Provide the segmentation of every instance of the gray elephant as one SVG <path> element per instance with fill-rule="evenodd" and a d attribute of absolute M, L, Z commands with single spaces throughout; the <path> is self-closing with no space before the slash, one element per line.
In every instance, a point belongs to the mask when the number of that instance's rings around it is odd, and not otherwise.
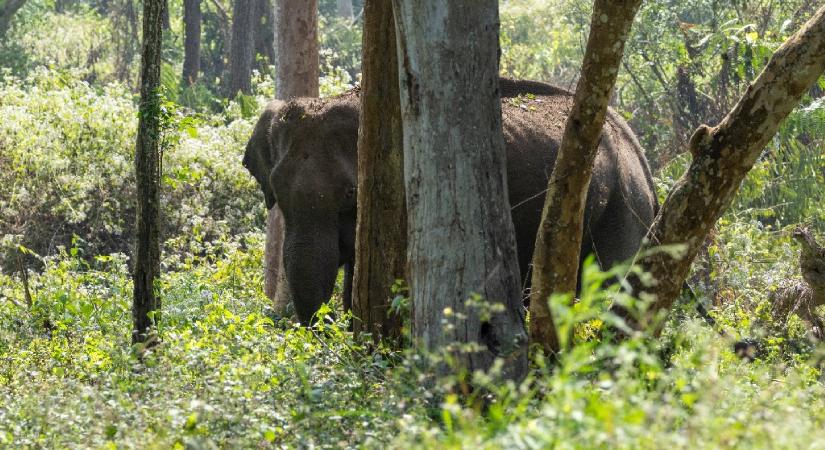
<path fill-rule="evenodd" d="M 322 99 L 298 99 L 287 102 L 273 101 L 263 112 L 247 145 L 243 163 L 260 184 L 268 209 L 278 203 L 285 220 L 284 269 L 295 310 L 302 324 L 309 324 L 321 304 L 330 298 L 339 267 L 345 268 L 344 307 L 350 307 L 354 257 L 356 206 L 356 153 L 359 118 L 359 92 L 355 90 L 334 98 Z M 508 193 L 516 235 L 518 258 L 525 287 L 529 281 L 529 269 L 547 185 L 573 98 L 568 91 L 543 83 L 501 79 L 503 126 L 507 158 Z M 657 204 L 650 171 L 639 143 L 623 119 L 611 110 L 607 117 L 587 199 L 582 256 L 594 254 L 603 268 L 634 256 L 653 219 Z"/>

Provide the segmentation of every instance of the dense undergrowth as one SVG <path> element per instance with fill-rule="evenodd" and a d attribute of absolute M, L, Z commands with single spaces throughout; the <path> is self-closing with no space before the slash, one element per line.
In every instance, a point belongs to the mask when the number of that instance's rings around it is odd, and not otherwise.
<path fill-rule="evenodd" d="M 748 226 L 722 227 L 723 241 L 740 250 L 756 243 L 752 258 L 770 249 L 778 261 L 767 270 L 736 264 L 742 256 L 721 255 L 729 298 L 714 314 L 732 335 L 765 337 L 761 358 L 749 364 L 732 353 L 731 343 L 688 312 L 679 313 L 659 342 L 643 334 L 619 346 L 591 340 L 594 313 L 601 311 L 608 296 L 597 286 L 604 276 L 591 266 L 581 302 L 571 308 L 558 299 L 554 308 L 569 345 L 552 373 L 539 362 L 523 385 L 502 385 L 481 373 L 430 381 L 417 355 L 373 350 L 346 331 L 343 321 L 311 330 L 270 319 L 268 302 L 261 292 L 261 234 L 253 233 L 235 238 L 218 251 L 190 259 L 185 267 L 164 273 L 161 290 L 165 304 L 158 326 L 162 343 L 150 350 L 129 347 L 131 284 L 124 255 L 100 256 L 89 262 L 72 249 L 44 259 L 43 273 L 31 273 L 28 283 L 32 301 L 30 305 L 19 276 L 0 276 L 0 443 L 9 446 L 157 448 L 271 447 L 334 447 L 364 445 L 373 447 L 598 448 L 607 446 L 621 448 L 711 448 L 741 446 L 760 448 L 801 448 L 820 441 L 825 419 L 825 388 L 822 371 L 825 354 L 810 345 L 787 346 L 789 340 L 805 343 L 801 323 L 779 328 L 763 312 L 772 284 L 793 274 L 793 250 L 786 238 Z M 457 396 L 471 377 L 475 385 L 487 387 L 483 396 Z"/>
<path fill-rule="evenodd" d="M 642 333 L 619 345 L 597 339 L 612 294 L 599 287 L 607 275 L 589 266 L 580 303 L 552 300 L 566 348 L 553 370 L 536 358 L 527 381 L 518 385 L 498 382 L 495 371 L 434 379 L 427 367 L 440 356 L 379 348 L 347 331 L 346 316 L 309 330 L 274 318 L 262 290 L 263 199 L 239 161 L 258 110 L 274 90 L 269 76 L 256 74 L 255 95 L 229 100 L 214 97 L 211 84 L 183 90 L 178 84 L 180 42 L 172 37 L 164 66 L 163 242 L 162 313 L 156 317 L 161 342 L 153 348 L 130 347 L 131 293 L 129 258 L 134 213 L 132 160 L 136 122 L 135 94 L 129 82 L 118 81 L 115 40 L 100 37 L 112 24 L 89 7 L 53 14 L 47 0 L 34 0 L 12 32 L 15 39 L 0 46 L 0 307 L 0 447 L 19 448 L 388 448 L 825 448 L 825 347 L 809 341 L 807 324 L 792 314 L 786 322 L 771 317 L 772 293 L 799 279 L 798 248 L 789 233 L 799 223 L 810 225 L 821 236 L 825 229 L 825 103 L 813 93 L 790 117 L 754 169 L 698 261 L 691 282 L 719 325 L 711 329 L 685 302 L 673 312 L 661 339 Z M 688 67 L 710 118 L 729 103 L 770 51 L 801 19 L 785 24 L 782 7 L 759 26 L 727 22 L 731 16 L 757 17 L 760 11 L 721 9 L 712 21 L 706 0 L 678 4 L 647 3 L 630 51 L 645 47 L 667 78 Z M 572 83 L 589 14 L 586 2 L 510 0 L 502 2 L 502 70 L 508 75 Z M 687 165 L 689 156 L 669 154 L 681 138 L 668 105 L 672 87 L 661 85 L 641 53 L 633 53 L 620 77 L 617 107 L 631 119 L 658 167 L 656 179 L 662 198 Z M 348 88 L 358 79 L 358 25 L 322 16 L 323 92 L 330 95 Z M 734 340 L 752 337 L 760 342 L 756 362 L 745 362 L 732 352 Z M 721 53 L 737 58 L 727 85 L 720 85 Z M 54 29 L 68 36 L 63 43 L 41 37 Z M 672 25 L 676 19 L 703 24 L 681 28 Z M 334 2 L 324 0 L 321 12 L 334 11 Z"/>

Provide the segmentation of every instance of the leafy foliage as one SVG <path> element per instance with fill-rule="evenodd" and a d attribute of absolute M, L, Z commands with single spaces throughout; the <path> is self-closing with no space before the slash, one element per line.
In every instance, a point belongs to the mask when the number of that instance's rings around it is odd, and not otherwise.
<path fill-rule="evenodd" d="M 134 216 L 134 185 L 133 158 L 137 112 L 131 95 L 118 86 L 96 88 L 74 78 L 75 74 L 39 70 L 23 81 L 9 76 L 0 85 L 0 113 L 5 119 L 0 126 L 0 159 L 4 168 L 0 173 L 0 184 L 14 188 L 0 191 L 0 228 L 6 251 L 22 244 L 40 254 L 52 254 L 60 246 L 68 247 L 76 235 L 86 256 L 128 251 Z M 264 211 L 257 186 L 239 162 L 253 123 L 243 118 L 184 116 L 173 103 L 165 103 L 166 121 L 164 138 L 162 203 L 163 239 L 181 248 L 201 248 L 220 235 L 242 233 L 262 227 Z M 2 264 L 8 270 L 18 265 L 8 258 Z"/>
<path fill-rule="evenodd" d="M 341 276 L 332 303 L 321 310 L 327 319 L 311 330 L 274 320 L 262 289 L 263 203 L 255 183 L 239 162 L 258 110 L 275 93 L 271 74 L 255 74 L 253 95 L 226 100 L 217 96 L 227 48 L 220 8 L 227 9 L 230 1 L 204 2 L 203 79 L 193 87 L 181 88 L 181 0 L 170 0 L 172 27 L 165 42 L 163 73 L 163 276 L 159 285 L 165 308 L 155 316 L 161 342 L 154 348 L 129 347 L 131 284 L 128 268 L 133 217 L 133 152 L 136 122 L 135 67 L 119 59 L 124 30 L 106 8 L 119 0 L 66 2 L 59 12 L 53 0 L 29 0 L 0 49 L 0 251 L 0 447 L 185 448 L 333 448 L 362 446 L 380 448 L 728 448 L 801 448 L 820 441 L 825 421 L 825 348 L 807 339 L 805 326 L 795 315 L 780 323 L 770 314 L 772 294 L 798 277 L 798 251 L 787 230 L 803 221 L 824 232 L 825 82 L 791 115 L 754 169 L 697 264 L 691 282 L 719 325 L 716 331 L 699 320 L 688 304 L 676 309 L 659 340 L 642 333 L 617 346 L 600 337 L 608 325 L 622 325 L 604 309 L 614 299 L 643 309 L 646 303 L 619 296 L 602 283 L 631 268 L 621 266 L 604 273 L 588 265 L 578 303 L 562 297 L 550 300 L 565 346 L 554 369 L 538 357 L 526 382 L 516 385 L 499 381 L 503 363 L 489 373 L 460 373 L 442 378 L 433 375 L 432 365 L 450 364 L 450 353 L 427 355 L 384 348 L 347 332 L 347 315 L 330 316 L 340 302 Z M 758 2 L 693 0 L 644 3 L 616 90 L 615 107 L 630 120 L 653 161 L 662 199 L 689 162 L 681 147 L 697 124 L 719 120 L 765 63 L 773 49 L 805 20 L 815 1 Z M 588 31 L 590 2 L 575 0 L 505 0 L 501 2 L 502 71 L 510 76 L 547 80 L 572 88 Z M 361 1 L 355 0 L 356 20 L 335 17 L 335 0 L 321 0 L 322 94 L 331 95 L 351 88 L 360 78 Z M 747 336 L 760 340 L 759 360 L 745 363 L 731 351 L 733 341 Z M 393 308 L 407 318 L 410 301 L 401 281 L 394 291 Z M 475 296 L 467 301 L 488 313 L 496 307 Z M 445 326 L 460 326 L 461 316 L 445 313 Z"/>

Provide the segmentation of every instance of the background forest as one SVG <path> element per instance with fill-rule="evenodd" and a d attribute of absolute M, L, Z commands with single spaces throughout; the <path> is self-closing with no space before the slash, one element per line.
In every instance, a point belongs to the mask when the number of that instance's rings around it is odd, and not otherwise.
<path fill-rule="evenodd" d="M 135 216 L 133 156 L 136 130 L 141 5 L 133 0 L 29 0 L 11 17 L 0 18 L 0 153 L 0 447 L 205 448 L 230 447 L 373 447 L 596 448 L 727 447 L 792 448 L 825 446 L 825 348 L 812 341 L 810 318 L 775 313 L 773 306 L 780 291 L 799 282 L 799 249 L 791 233 L 801 223 L 822 237 L 825 224 L 825 77 L 789 117 L 750 175 L 695 266 L 691 283 L 726 335 L 721 336 L 686 307 L 673 316 L 661 340 L 637 338 L 617 345 L 595 339 L 608 294 L 598 286 L 610 275 L 588 267 L 580 302 L 573 306 L 557 298 L 553 307 L 565 350 L 554 370 L 538 366 L 521 385 L 490 385 L 486 395 L 455 396 L 468 383 L 485 386 L 486 374 L 458 374 L 427 385 L 416 354 L 371 346 L 371 341 L 348 334 L 345 317 L 311 330 L 274 318 L 262 289 L 265 207 L 259 188 L 239 162 L 262 105 L 274 96 L 272 56 L 258 55 L 249 93 L 227 94 L 233 7 L 231 0 L 202 1 L 200 74 L 194 84 L 184 78 L 184 0 L 170 0 L 162 69 L 162 294 L 165 310 L 158 324 L 162 342 L 137 365 L 129 345 L 131 285 L 128 268 Z M 644 1 L 627 48 L 612 103 L 638 134 L 652 167 L 660 195 L 664 195 L 690 162 L 684 150 L 693 130 L 702 123 L 715 124 L 729 111 L 778 46 L 807 20 L 820 4 L 811 0 Z M 589 28 L 591 2 L 578 0 L 501 0 L 501 70 L 504 75 L 575 87 Z M 321 93 L 332 96 L 357 86 L 360 78 L 361 1 L 352 1 L 352 16 L 334 0 L 320 0 Z M 732 352 L 733 340 L 746 337 L 760 340 L 756 361 L 744 362 Z M 394 305 L 405 309 L 404 291 L 400 288 Z M 0 0 L 1 11 L 17 0 Z"/>

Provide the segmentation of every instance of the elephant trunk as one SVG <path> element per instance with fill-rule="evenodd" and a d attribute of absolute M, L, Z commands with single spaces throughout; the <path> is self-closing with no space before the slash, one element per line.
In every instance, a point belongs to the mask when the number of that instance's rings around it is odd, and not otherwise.
<path fill-rule="evenodd" d="M 339 254 L 338 231 L 335 222 L 329 221 L 325 227 L 318 222 L 304 221 L 291 227 L 287 222 L 284 246 L 284 267 L 291 297 L 299 320 L 304 327 L 310 325 L 315 320 L 314 316 L 321 304 L 329 300 L 332 293 L 338 270 Z"/>

